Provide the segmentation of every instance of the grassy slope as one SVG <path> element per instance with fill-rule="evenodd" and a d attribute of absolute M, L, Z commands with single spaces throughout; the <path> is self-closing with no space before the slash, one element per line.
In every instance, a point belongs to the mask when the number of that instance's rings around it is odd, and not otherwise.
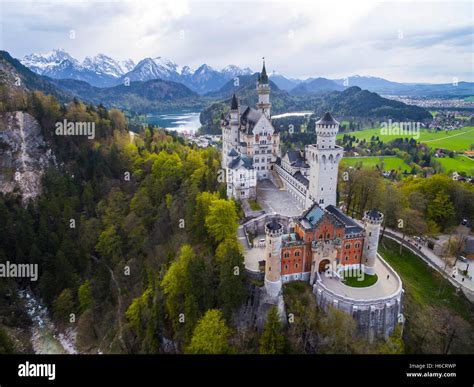
<path fill-rule="evenodd" d="M 381 157 L 377 156 L 371 157 L 357 157 L 343 158 L 344 163 L 350 166 L 355 166 L 358 162 L 362 162 L 364 167 L 375 167 L 380 161 Z M 395 156 L 391 157 L 387 156 L 382 157 L 384 164 L 384 169 L 387 170 L 398 169 L 400 166 L 402 171 L 406 170 L 409 172 L 412 168 L 401 159 Z"/>
<path fill-rule="evenodd" d="M 436 321 L 434 316 L 444 308 L 453 318 L 457 316 L 463 320 L 472 332 L 474 328 L 474 306 L 448 282 L 437 272 L 426 265 L 421 259 L 404 249 L 400 257 L 399 252 L 399 245 L 392 241 L 385 238 L 379 247 L 379 252 L 401 277 L 405 291 L 404 304 L 404 313 L 407 320 L 407 328 L 410 341 L 406 344 L 410 347 L 423 330 L 426 320 Z M 433 332 L 424 339 L 434 341 L 439 339 L 439 332 Z M 461 344 L 468 350 L 473 350 L 474 344 L 471 339 Z M 440 294 L 440 287 L 444 289 Z"/>
<path fill-rule="evenodd" d="M 397 272 L 401 276 L 405 290 L 416 303 L 421 304 L 445 306 L 462 315 L 466 319 L 470 319 L 474 325 L 474 306 L 464 297 L 457 294 L 455 288 L 450 283 L 446 284 L 444 293 L 439 297 L 438 292 L 441 282 L 445 281 L 440 274 L 432 269 L 421 259 L 404 249 L 401 256 L 399 254 L 399 245 L 390 240 L 384 239 L 379 250 L 381 254 Z"/>
<path fill-rule="evenodd" d="M 445 172 L 448 173 L 453 171 L 460 172 L 464 172 L 469 175 L 474 174 L 474 160 L 463 156 L 457 156 L 454 158 L 448 158 L 448 157 L 437 159 L 443 167 Z"/>

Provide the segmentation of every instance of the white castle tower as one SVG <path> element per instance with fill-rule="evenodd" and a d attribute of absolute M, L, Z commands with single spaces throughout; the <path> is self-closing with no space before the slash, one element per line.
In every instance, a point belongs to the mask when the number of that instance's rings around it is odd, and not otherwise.
<path fill-rule="evenodd" d="M 336 145 L 336 138 L 339 128 L 339 124 L 328 111 L 321 120 L 316 122 L 316 129 L 317 139 L 316 144 L 308 145 L 305 150 L 307 163 L 310 165 L 309 180 L 309 185 L 306 197 L 306 208 L 309 208 L 313 203 L 317 203 L 323 208 L 329 205 L 336 205 L 336 195 L 338 171 L 338 165 L 343 155 L 343 148 Z"/>
<path fill-rule="evenodd" d="M 362 262 L 364 266 L 364 272 L 371 275 L 375 274 L 375 265 L 380 233 L 381 224 L 383 221 L 383 214 L 376 209 L 372 209 L 364 213 L 363 221 L 365 226 L 365 235 L 362 256 Z"/>
<path fill-rule="evenodd" d="M 258 77 L 257 88 L 258 98 L 257 109 L 263 112 L 268 119 L 270 119 L 271 114 L 270 91 L 269 79 L 268 78 L 265 66 L 265 62 L 263 59 L 263 67 L 261 72 Z"/>
<path fill-rule="evenodd" d="M 266 262 L 265 269 L 265 288 L 267 293 L 272 299 L 276 300 L 281 291 L 282 286 L 281 275 L 281 239 L 284 229 L 281 223 L 280 223 L 274 218 L 272 221 L 266 224 L 265 229 L 266 236 L 265 255 Z"/>
<path fill-rule="evenodd" d="M 237 97 L 233 94 L 231 103 L 229 128 L 224 128 L 223 133 L 222 163 L 222 167 L 226 168 L 230 160 L 229 158 L 229 154 L 234 147 L 235 150 L 238 146 L 239 138 L 239 110 Z M 221 120 L 225 119 L 222 115 Z"/>

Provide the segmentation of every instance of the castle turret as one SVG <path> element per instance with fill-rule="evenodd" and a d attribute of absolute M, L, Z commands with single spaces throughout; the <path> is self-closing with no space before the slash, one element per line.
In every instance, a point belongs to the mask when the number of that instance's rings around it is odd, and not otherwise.
<path fill-rule="evenodd" d="M 329 205 L 336 205 L 337 175 L 338 177 L 338 165 L 343 155 L 343 149 L 336 145 L 336 138 L 339 128 L 339 124 L 328 111 L 321 120 L 316 122 L 316 133 L 317 137 L 316 144 L 308 145 L 305 150 L 310 167 L 309 178 L 309 186 L 306 199 L 306 207 L 309 208 L 313 203 L 317 203 L 322 207 L 326 207 Z"/>
<path fill-rule="evenodd" d="M 232 101 L 231 100 L 230 119 L 231 139 L 231 143 L 234 147 L 238 144 L 239 138 L 239 107 L 237 98 L 235 94 L 233 94 Z"/>
<path fill-rule="evenodd" d="M 258 98 L 257 109 L 261 111 L 265 114 L 267 118 L 270 118 L 271 107 L 270 98 L 270 90 L 269 79 L 266 70 L 265 66 L 265 62 L 263 59 L 263 67 L 261 72 L 258 77 L 257 88 Z"/>
<path fill-rule="evenodd" d="M 284 230 L 282 224 L 280 223 L 274 218 L 272 221 L 266 224 L 265 229 L 266 236 L 265 255 L 266 262 L 265 269 L 265 288 L 267 293 L 271 298 L 276 299 L 280 293 L 282 288 L 281 273 L 281 238 Z"/>
<path fill-rule="evenodd" d="M 222 138 L 223 143 L 222 150 L 222 167 L 226 169 L 230 160 L 228 156 L 232 149 L 238 148 L 239 138 L 239 109 L 237 97 L 234 94 L 231 101 L 231 106 L 229 116 L 228 126 L 226 126 L 226 122 L 225 117 L 221 114 Z"/>
<path fill-rule="evenodd" d="M 365 227 L 365 235 L 362 256 L 362 262 L 364 266 L 364 272 L 371 275 L 375 273 L 375 265 L 379 239 L 381 225 L 383 221 L 383 214 L 375 209 L 371 209 L 373 210 L 366 211 L 364 215 L 363 220 Z"/>

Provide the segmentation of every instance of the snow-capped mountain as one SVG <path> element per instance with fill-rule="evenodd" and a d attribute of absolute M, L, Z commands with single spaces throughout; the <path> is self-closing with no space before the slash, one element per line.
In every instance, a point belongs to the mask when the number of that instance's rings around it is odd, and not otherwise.
<path fill-rule="evenodd" d="M 126 77 L 131 81 L 146 81 L 154 79 L 161 79 L 166 80 L 179 81 L 180 75 L 178 72 L 178 65 L 167 58 L 159 57 L 154 58 L 146 58 L 140 61 L 133 69 L 122 76 L 123 81 Z"/>
<path fill-rule="evenodd" d="M 69 55 L 68 53 L 61 49 L 55 49 L 50 52 L 43 54 L 34 53 L 26 56 L 21 60 L 22 64 L 26 66 L 35 72 L 41 75 L 52 71 L 64 61 L 68 61 L 79 66 L 79 62 Z"/>
<path fill-rule="evenodd" d="M 228 65 L 221 70 L 221 73 L 231 78 L 242 75 L 249 75 L 253 74 L 253 72 L 249 67 L 242 69 L 237 66 L 233 65 Z"/>
<path fill-rule="evenodd" d="M 194 91 L 202 94 L 219 89 L 229 80 L 238 76 L 252 74 L 252 70 L 248 68 L 242 69 L 234 65 L 228 65 L 219 71 L 204 63 L 195 70 L 187 66 L 181 67 L 171 60 L 160 56 L 144 58 L 136 64 L 130 59 L 121 62 L 104 54 L 98 54 L 93 57 L 86 57 L 82 63 L 75 59 L 64 50 L 54 50 L 45 54 L 33 54 L 25 56 L 21 62 L 35 72 L 56 79 L 71 79 L 85 81 L 94 86 L 101 87 L 113 86 L 124 83 L 126 79 L 130 81 L 146 81 L 156 79 L 179 82 L 185 85 Z"/>
<path fill-rule="evenodd" d="M 103 54 L 98 54 L 92 58 L 90 57 L 86 57 L 81 65 L 86 69 L 94 72 L 97 74 L 109 75 L 114 78 L 118 78 L 127 72 L 133 69 L 134 65 L 133 60 L 129 59 L 125 61 L 119 62 L 108 56 Z"/>
<path fill-rule="evenodd" d="M 56 49 L 48 53 L 42 54 L 33 54 L 25 56 L 20 62 L 36 73 L 56 79 L 72 79 L 85 81 L 94 86 L 101 87 L 106 87 L 115 85 L 120 77 L 134 67 L 133 61 L 129 59 L 119 62 L 108 56 L 103 54 L 99 54 L 93 57 L 86 57 L 82 63 L 75 59 L 65 51 L 61 49 Z"/>
<path fill-rule="evenodd" d="M 190 77 L 194 74 L 195 70 L 188 66 L 183 66 L 180 73 L 182 78 L 183 77 L 185 79 Z"/>

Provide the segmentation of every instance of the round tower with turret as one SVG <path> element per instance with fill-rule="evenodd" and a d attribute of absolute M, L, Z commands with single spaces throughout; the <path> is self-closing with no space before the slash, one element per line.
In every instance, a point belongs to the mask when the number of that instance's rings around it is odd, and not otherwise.
<path fill-rule="evenodd" d="M 309 178 L 309 185 L 306 200 L 306 208 L 311 207 L 314 202 L 324 208 L 330 205 L 336 205 L 336 197 L 338 170 L 338 166 L 343 155 L 343 151 L 342 147 L 336 145 L 336 138 L 339 128 L 339 122 L 335 120 L 328 111 L 321 119 L 316 122 L 316 144 L 308 145 L 305 150 L 307 163 L 310 165 Z"/>
<path fill-rule="evenodd" d="M 284 230 L 283 225 L 274 218 L 273 220 L 266 224 L 265 229 L 266 236 L 265 255 L 266 264 L 265 265 L 265 288 L 267 293 L 271 298 L 276 299 L 280 293 L 282 288 L 281 273 L 281 238 Z"/>
<path fill-rule="evenodd" d="M 362 262 L 364 266 L 364 273 L 371 275 L 375 274 L 375 265 L 379 239 L 381 225 L 383 221 L 383 214 L 376 209 L 372 209 L 365 212 L 364 215 L 363 220 L 365 227 L 365 235 L 362 256 Z"/>

